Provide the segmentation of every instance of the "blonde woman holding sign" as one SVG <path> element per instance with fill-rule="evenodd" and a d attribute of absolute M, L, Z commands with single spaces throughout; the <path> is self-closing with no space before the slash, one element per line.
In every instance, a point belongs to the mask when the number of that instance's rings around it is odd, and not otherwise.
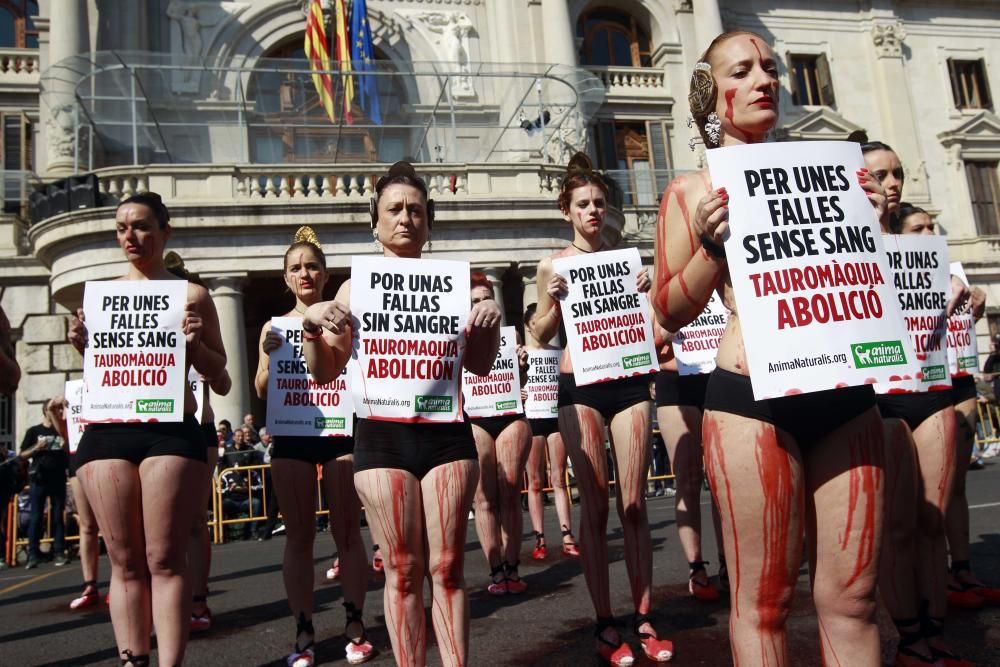
<path fill-rule="evenodd" d="M 360 530 L 361 508 L 353 478 L 354 437 L 285 436 L 274 435 L 271 459 L 272 477 L 286 528 L 283 574 L 288 601 L 297 624 L 294 650 L 287 660 L 289 667 L 310 667 L 314 659 L 315 630 L 312 623 L 314 588 L 313 546 L 316 532 L 316 510 L 317 466 L 321 466 L 324 492 L 331 507 L 330 517 L 331 533 L 337 546 L 342 572 L 341 581 L 347 618 L 345 632 L 350 642 L 344 647 L 349 664 L 361 664 L 373 656 L 373 647 L 366 637 L 362 616 L 368 577 L 365 549 Z M 325 256 L 313 229 L 301 226 L 284 256 L 284 281 L 295 298 L 294 307 L 283 317 L 302 317 L 310 306 L 321 302 L 328 275 Z M 267 400 L 269 382 L 270 355 L 285 344 L 284 337 L 272 329 L 270 320 L 262 326 L 258 370 L 254 381 L 258 397 Z"/>
<path fill-rule="evenodd" d="M 355 453 L 355 480 L 372 532 L 384 555 L 386 621 L 397 665 L 424 667 L 426 663 L 426 633 L 422 591 L 425 578 L 429 573 L 433 588 L 432 620 L 444 665 L 468 665 L 469 612 L 463 572 L 467 523 L 478 478 L 477 452 L 470 425 L 466 421 L 427 423 L 396 417 L 369 419 L 359 413 Z M 433 202 L 427 198 L 427 187 L 408 163 L 399 162 L 377 181 L 371 207 L 372 234 L 387 258 L 420 259 L 433 219 Z M 313 378 L 322 384 L 338 376 L 352 354 L 351 280 L 341 285 L 335 300 L 313 304 L 304 314 L 304 355 Z M 489 374 L 499 346 L 500 310 L 491 299 L 473 305 L 464 324 L 466 344 L 461 366 L 480 376 Z M 458 395 L 461 373 L 455 373 L 448 393 Z M 404 316 L 391 309 L 386 315 Z"/>
<path fill-rule="evenodd" d="M 953 402 L 955 389 L 887 394 L 878 396 L 879 409 L 885 422 L 887 479 L 886 500 L 886 538 L 880 573 L 882 597 L 900 635 L 896 664 L 924 665 L 943 660 L 952 667 L 967 664 L 951 651 L 943 637 L 944 618 L 947 610 L 947 548 L 945 527 L 958 470 L 956 435 L 959 421 Z M 900 160 L 891 147 L 878 141 L 862 144 L 866 165 L 887 191 L 888 207 L 882 219 L 883 233 L 903 232 L 899 213 L 905 176 Z M 948 308 L 949 316 L 969 294 L 962 284 L 952 293 Z M 933 233 L 933 229 L 923 224 L 910 226 L 909 233 Z M 974 594 L 960 601 L 982 605 Z M 967 559 L 962 559 L 961 568 L 968 572 Z M 969 457 L 967 452 L 963 467 L 967 467 Z"/>
<path fill-rule="evenodd" d="M 867 557 L 872 548 L 877 555 L 881 520 L 881 486 L 875 485 L 862 501 L 870 513 L 852 525 L 844 501 L 859 474 L 868 479 L 877 474 L 881 443 L 881 424 L 871 387 L 852 387 L 764 401 L 754 401 L 742 331 L 723 245 L 728 223 L 728 183 L 710 183 L 707 171 L 675 179 L 663 197 L 656 231 L 656 294 L 654 302 L 659 322 L 669 332 L 676 332 L 699 316 L 718 287 L 731 314 L 706 392 L 703 431 L 705 465 L 720 514 L 731 587 L 730 640 L 737 664 L 791 664 L 785 628 L 803 550 L 803 535 L 808 537 L 814 599 L 821 629 L 821 650 L 828 661 L 854 665 L 879 663 L 879 639 L 875 616 L 876 560 Z M 771 48 L 758 34 L 735 31 L 716 36 L 695 68 L 689 98 L 694 121 L 707 148 L 762 142 L 777 123 L 779 84 L 777 63 Z M 886 199 L 877 183 L 864 171 L 856 177 L 879 213 Z M 874 543 L 865 538 L 873 530 Z"/>
<path fill-rule="evenodd" d="M 646 656 L 653 661 L 667 661 L 674 655 L 672 642 L 658 638 L 649 616 L 651 609 L 652 549 L 645 500 L 646 479 L 650 461 L 650 397 L 648 376 L 640 375 L 578 387 L 574 379 L 572 362 L 567 349 L 560 363 L 559 405 L 559 429 L 573 464 L 581 501 L 580 552 L 585 577 L 597 618 L 595 633 L 599 655 L 611 665 L 628 666 L 636 660 L 617 630 L 611 604 L 608 565 L 607 525 L 609 506 L 607 459 L 605 449 L 605 426 L 609 427 L 617 474 L 617 507 L 625 535 L 625 557 L 635 613 L 631 623 Z M 563 320 L 559 299 L 569 291 L 566 279 L 554 271 L 553 259 L 606 251 L 602 233 L 607 207 L 607 187 L 584 154 L 574 155 L 561 186 L 558 202 L 564 219 L 572 225 L 573 241 L 566 249 L 540 262 L 537 269 L 538 297 L 534 333 L 541 344 L 554 338 Z M 639 293 L 648 291 L 651 283 L 644 269 L 635 276 Z"/>
<path fill-rule="evenodd" d="M 486 590 L 492 595 L 520 594 L 526 591 L 527 585 L 520 577 L 518 571 L 523 522 L 523 513 L 520 505 L 521 487 L 530 446 L 530 426 L 522 413 L 477 417 L 470 406 L 470 402 L 467 396 L 466 403 L 478 453 L 480 468 L 480 476 L 474 501 L 476 530 L 490 569 L 490 581 Z M 471 302 L 473 306 L 483 301 L 494 300 L 493 289 L 487 277 L 479 271 L 471 275 Z M 518 376 L 522 376 L 526 365 L 526 354 L 523 347 L 517 345 Z"/>
<path fill-rule="evenodd" d="M 202 495 L 190 491 L 205 483 L 206 444 L 194 414 L 196 400 L 185 382 L 183 422 L 102 423 L 90 425 L 83 434 L 76 456 L 77 473 L 104 537 L 112 567 L 110 601 L 112 621 L 118 649 L 125 665 L 148 665 L 151 630 L 156 627 L 159 664 L 182 664 L 190 625 L 190 589 L 186 581 L 187 549 L 192 523 L 202 510 Z M 130 266 L 120 281 L 178 280 L 165 266 L 163 252 L 171 233 L 168 211 L 157 194 L 146 191 L 120 203 L 115 216 L 117 238 Z M 187 282 L 187 301 L 182 327 L 186 342 L 186 364 L 209 378 L 223 373 L 226 361 L 216 310 L 207 289 Z M 68 339 L 81 354 L 89 343 L 82 308 L 71 323 Z"/>

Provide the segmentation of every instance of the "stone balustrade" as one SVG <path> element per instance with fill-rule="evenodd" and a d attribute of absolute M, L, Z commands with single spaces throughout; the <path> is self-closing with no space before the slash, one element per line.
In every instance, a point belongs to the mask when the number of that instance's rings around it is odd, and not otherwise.
<path fill-rule="evenodd" d="M 665 71 L 661 68 L 609 66 L 607 67 L 590 66 L 586 67 L 604 83 L 609 98 L 614 99 L 618 97 L 667 97 L 668 93 L 665 87 Z"/>
<path fill-rule="evenodd" d="M 38 49 L 15 48 L 9 47 L 0 49 L 0 88 L 13 86 L 34 88 L 36 92 L 39 82 L 39 60 Z"/>

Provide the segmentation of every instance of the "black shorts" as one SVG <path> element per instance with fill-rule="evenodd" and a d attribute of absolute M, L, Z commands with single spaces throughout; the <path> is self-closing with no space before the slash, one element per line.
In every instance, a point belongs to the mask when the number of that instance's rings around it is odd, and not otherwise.
<path fill-rule="evenodd" d="M 704 409 L 730 413 L 769 423 L 791 435 L 801 447 L 816 443 L 843 425 L 866 412 L 877 404 L 873 388 L 869 385 L 828 390 L 758 401 L 754 400 L 750 377 L 717 368 L 711 374 L 706 393 Z"/>
<path fill-rule="evenodd" d="M 219 446 L 216 426 L 212 423 L 201 423 L 201 430 L 204 436 L 206 443 L 206 447 L 210 448 Z"/>
<path fill-rule="evenodd" d="M 680 375 L 677 371 L 661 370 L 656 374 L 655 383 L 656 407 L 677 406 L 687 406 L 703 408 L 710 374 Z"/>
<path fill-rule="evenodd" d="M 467 418 L 471 424 L 483 429 L 494 441 L 499 436 L 506 427 L 515 422 L 525 419 L 523 414 L 515 414 L 502 416 Z"/>
<path fill-rule="evenodd" d="M 605 420 L 610 420 L 613 416 L 630 408 L 635 405 L 651 400 L 649 389 L 650 375 L 632 376 L 611 381 L 578 387 L 575 382 L 574 375 L 570 373 L 559 373 L 559 384 L 558 404 L 559 408 L 575 405 L 583 405 L 594 409 L 601 413 Z"/>
<path fill-rule="evenodd" d="M 916 430 L 921 423 L 934 414 L 944 409 L 953 407 L 951 391 L 935 391 L 931 392 L 923 392 L 888 394 L 877 396 L 877 402 L 883 419 L 897 418 L 905 421 L 909 426 L 911 430 Z"/>
<path fill-rule="evenodd" d="M 351 454 L 354 450 L 354 438 L 338 436 L 279 436 L 275 435 L 273 441 L 271 460 L 280 459 L 290 459 L 318 465 L 323 465 L 330 461 Z"/>
<path fill-rule="evenodd" d="M 193 415 L 185 414 L 183 422 L 101 423 L 88 425 L 81 437 L 74 461 L 77 471 L 91 461 L 114 459 L 122 459 L 138 465 L 145 459 L 157 456 L 177 456 L 206 462 L 206 448 L 203 432 Z"/>
<path fill-rule="evenodd" d="M 952 401 L 953 405 L 957 405 L 963 402 L 977 397 L 977 389 L 975 377 L 971 375 L 964 375 L 952 377 Z"/>
<path fill-rule="evenodd" d="M 435 424 L 393 422 L 361 418 L 357 421 L 354 456 L 354 471 L 358 472 L 371 469 L 389 468 L 407 470 L 420 480 L 435 467 L 460 460 L 479 460 L 470 424 L 466 422 Z"/>
<path fill-rule="evenodd" d="M 547 437 L 552 434 L 559 432 L 558 418 L 538 418 L 528 420 L 531 427 L 533 437 Z"/>

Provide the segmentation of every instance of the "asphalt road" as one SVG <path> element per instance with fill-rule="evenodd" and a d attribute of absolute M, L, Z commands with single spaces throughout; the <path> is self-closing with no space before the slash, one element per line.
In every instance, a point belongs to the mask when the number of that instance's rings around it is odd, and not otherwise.
<path fill-rule="evenodd" d="M 601 664 L 593 653 L 593 616 L 579 563 L 556 555 L 541 563 L 529 558 L 533 540 L 524 539 L 521 574 L 531 587 L 525 596 L 494 598 L 485 593 L 488 571 L 470 522 L 466 573 L 471 603 L 471 665 L 535 665 L 580 667 Z M 294 625 L 286 606 L 281 574 L 282 536 L 266 542 L 238 542 L 214 547 L 210 604 L 215 616 L 211 631 L 190 641 L 187 656 L 188 665 L 282 665 L 294 638 Z M 47 564 L 29 572 L 20 567 L 0 572 L 0 665 L 71 665 L 118 664 L 108 613 L 103 606 L 72 613 L 67 605 L 82 589 L 78 562 L 59 569 Z M 648 501 L 654 549 L 654 612 L 659 633 L 675 641 L 676 663 L 687 665 L 731 665 L 728 640 L 728 605 L 699 603 L 686 594 L 687 569 L 677 540 L 672 499 L 658 498 Z M 973 562 L 981 579 L 1000 586 L 1000 462 L 969 474 Z M 315 564 L 317 576 L 317 664 L 345 664 L 340 585 L 323 579 L 334 547 L 330 535 L 317 535 Z M 1000 607 L 971 611 L 954 611 L 949 614 L 947 635 L 953 646 L 981 665 L 1000 665 Z M 789 629 L 795 665 L 819 665 L 815 620 L 803 569 Z M 371 582 L 364 615 L 378 655 L 369 665 L 392 665 L 393 661 L 382 613 L 382 582 Z M 617 614 L 630 613 L 621 530 L 612 512 L 610 543 L 612 595 Z M 883 655 L 887 659 L 894 653 L 894 634 L 884 612 L 879 615 L 883 631 Z M 546 533 L 555 544 L 559 535 L 553 508 L 547 508 Z M 108 562 L 101 557 L 101 596 L 107 588 Z M 714 559 L 716 548 L 710 532 L 705 545 L 706 558 Z M 440 664 L 433 644 L 429 652 L 429 664 Z"/>

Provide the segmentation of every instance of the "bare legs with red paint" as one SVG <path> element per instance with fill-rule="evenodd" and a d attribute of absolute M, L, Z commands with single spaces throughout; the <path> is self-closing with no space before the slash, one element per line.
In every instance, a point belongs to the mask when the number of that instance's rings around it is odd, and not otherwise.
<path fill-rule="evenodd" d="M 540 436 L 533 436 L 527 465 L 528 481 L 528 505 L 533 531 L 540 533 L 544 532 L 544 507 L 542 489 L 547 481 L 553 492 L 553 499 L 560 526 L 563 531 L 572 531 L 571 500 L 566 482 L 567 456 L 566 449 L 560 434 L 556 432 L 546 437 Z M 573 536 L 564 535 L 562 540 L 564 544 L 574 544 Z"/>
<path fill-rule="evenodd" d="M 79 477 L 71 477 L 70 483 L 77 511 L 79 531 L 79 555 L 82 573 L 85 586 L 83 593 L 85 596 L 91 593 L 96 596 L 99 592 L 96 583 L 99 571 L 98 567 L 99 557 L 99 534 L 97 522 Z"/>
<path fill-rule="evenodd" d="M 213 473 L 218 461 L 218 448 L 210 445 L 207 449 L 206 477 L 201 485 L 205 492 L 195 505 L 200 511 L 196 511 L 196 518 L 192 525 L 191 539 L 188 548 L 188 558 L 192 587 L 193 597 L 198 599 L 192 601 L 192 616 L 207 617 L 208 609 L 207 601 L 208 585 L 211 563 L 211 538 L 203 510 L 210 505 L 213 482 Z"/>
<path fill-rule="evenodd" d="M 970 548 L 969 508 L 966 493 L 966 478 L 973 450 L 978 419 L 976 399 L 972 397 L 955 406 L 956 414 L 956 434 L 957 446 L 955 460 L 955 474 L 952 497 L 948 507 L 946 518 L 946 529 L 949 555 L 952 563 L 970 561 Z M 975 577 L 970 569 L 957 572 L 953 575 L 962 584 L 982 587 L 982 583 Z"/>

